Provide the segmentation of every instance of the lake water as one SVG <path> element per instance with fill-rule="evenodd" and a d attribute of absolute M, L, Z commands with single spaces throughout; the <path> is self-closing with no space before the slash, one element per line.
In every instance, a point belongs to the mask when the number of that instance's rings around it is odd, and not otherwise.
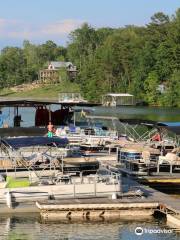
<path fill-rule="evenodd" d="M 151 107 L 129 106 L 127 107 L 123 106 L 121 107 L 94 107 L 90 109 L 94 109 L 93 110 L 92 114 L 97 115 L 114 116 L 119 118 L 128 119 L 128 118 L 135 119 L 133 118 L 139 119 L 143 119 L 157 121 L 174 121 L 172 122 L 180 121 L 180 108 L 163 108 Z M 23 123 L 22 121 L 21 126 L 27 127 L 28 126 L 33 126 L 34 124 L 35 112 L 35 108 L 19 108 L 19 113 L 22 117 Z M 12 121 L 14 117 L 14 108 L 3 108 L 2 110 L 7 116 L 6 122 L 10 125 L 11 127 L 13 123 Z M 57 106 L 52 106 L 52 110 L 58 109 L 57 108 Z"/>
<path fill-rule="evenodd" d="M 103 114 L 111 116 L 115 116 L 120 118 L 143 119 L 157 121 L 180 121 L 180 108 L 163 108 L 151 107 L 129 106 L 127 107 L 123 106 L 121 107 L 113 108 L 112 106 L 111 108 L 101 107 L 95 108 L 95 114 L 103 115 Z"/>
<path fill-rule="evenodd" d="M 134 240 L 138 239 L 153 240 L 153 239 L 160 240 L 176 240 L 180 239 L 180 233 L 173 231 L 166 226 L 164 220 L 158 220 L 153 218 L 134 220 L 135 219 L 127 220 L 123 220 L 115 222 L 91 222 L 77 223 L 79 222 L 71 223 L 42 223 L 39 218 L 39 215 L 32 215 L 20 215 L 15 217 L 0 216 L 0 239 L 3 240 L 74 240 L 72 239 L 81 240 Z M 140 236 L 135 234 L 135 230 L 137 227 L 141 227 L 144 233 Z M 150 234 L 149 229 L 151 232 Z"/>

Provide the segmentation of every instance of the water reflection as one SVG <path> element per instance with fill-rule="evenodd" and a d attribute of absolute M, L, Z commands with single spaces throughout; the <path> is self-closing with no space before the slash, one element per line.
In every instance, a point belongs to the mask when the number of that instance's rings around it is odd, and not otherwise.
<path fill-rule="evenodd" d="M 151 120 L 158 121 L 180 121 L 180 108 L 167 108 L 143 107 L 137 106 L 139 107 L 129 106 L 124 106 L 115 108 L 111 107 L 93 107 L 94 113 L 92 114 L 97 115 L 101 115 L 116 116 L 116 117 L 125 119 L 128 118 L 135 118 Z M 30 108 L 19 108 L 19 113 L 22 117 L 23 122 L 21 124 L 22 127 L 34 126 L 35 118 L 35 108 L 28 107 Z M 13 125 L 14 112 L 14 108 L 3 108 L 2 110 L 8 117 L 6 121 L 10 127 Z M 51 107 L 51 110 L 55 111 L 59 107 L 55 105 Z"/>
<path fill-rule="evenodd" d="M 105 107 L 100 107 L 94 108 L 95 110 L 95 114 L 101 115 L 105 114 L 110 116 L 114 116 L 125 119 L 127 118 L 131 118 L 131 119 L 135 118 L 158 121 L 180 121 L 180 108 L 173 108 L 153 107 L 145 107 L 135 106 L 137 107 L 131 106 L 120 106 L 122 107 L 112 108 L 114 107 L 109 108 Z"/>
<path fill-rule="evenodd" d="M 45 240 L 56 240 L 65 239 L 69 240 L 73 239 L 82 240 L 90 239 L 95 240 L 95 239 L 102 240 L 120 239 L 124 240 L 129 239 L 154 239 L 158 240 L 165 239 L 180 239 L 180 236 L 177 232 L 152 234 L 144 233 L 143 238 L 135 234 L 135 229 L 138 227 L 149 229 L 163 229 L 167 227 L 163 221 L 157 220 L 153 218 L 135 220 L 131 219 L 122 220 L 117 222 L 91 222 L 57 223 L 44 223 L 40 222 L 39 215 L 27 214 L 28 215 L 8 216 L 0 216 L 0 239 L 5 240 Z"/>

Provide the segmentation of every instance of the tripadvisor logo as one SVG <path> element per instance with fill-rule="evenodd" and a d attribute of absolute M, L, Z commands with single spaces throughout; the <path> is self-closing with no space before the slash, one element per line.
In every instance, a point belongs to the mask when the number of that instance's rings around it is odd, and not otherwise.
<path fill-rule="evenodd" d="M 141 227 L 136 227 L 135 232 L 136 235 L 142 235 L 143 233 L 143 228 Z"/>
<path fill-rule="evenodd" d="M 151 234 L 155 234 L 162 233 L 169 234 L 173 232 L 172 229 L 152 229 L 148 228 L 136 227 L 135 230 L 135 234 L 137 235 L 141 235 L 147 233 Z"/>

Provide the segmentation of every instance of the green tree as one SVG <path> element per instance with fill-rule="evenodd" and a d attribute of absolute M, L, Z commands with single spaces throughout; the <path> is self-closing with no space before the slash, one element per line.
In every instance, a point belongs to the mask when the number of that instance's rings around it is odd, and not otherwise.
<path fill-rule="evenodd" d="M 166 93 L 164 94 L 163 101 L 163 105 L 167 106 L 180 107 L 180 70 L 175 70 L 172 75 L 168 82 Z"/>
<path fill-rule="evenodd" d="M 154 72 L 150 72 L 144 83 L 145 94 L 145 98 L 149 104 L 156 105 L 157 105 L 158 101 L 158 94 L 159 94 L 157 89 L 158 85 L 159 82 L 157 73 L 153 71 Z"/>

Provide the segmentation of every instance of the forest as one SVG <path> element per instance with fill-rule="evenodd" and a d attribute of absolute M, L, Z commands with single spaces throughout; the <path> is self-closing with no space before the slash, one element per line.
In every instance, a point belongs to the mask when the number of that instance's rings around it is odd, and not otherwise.
<path fill-rule="evenodd" d="M 118 28 L 94 28 L 87 23 L 85 23 L 79 28 L 70 33 L 66 47 L 59 46 L 50 40 L 42 44 L 38 45 L 32 44 L 29 40 L 24 40 L 22 47 L 12 47 L 8 46 L 1 50 L 0 57 L 0 90 L 25 83 L 30 83 L 38 79 L 38 71 L 46 66 L 48 61 L 69 61 L 76 65 L 78 72 L 76 78 L 72 80 L 65 78 L 62 80 L 67 82 L 67 91 L 68 89 L 68 82 L 72 81 L 79 86 L 84 97 L 92 101 L 99 101 L 102 95 L 108 92 L 127 92 L 135 95 L 136 99 L 153 106 L 165 106 L 180 107 L 180 10 L 179 8 L 173 16 L 168 16 L 161 12 L 155 13 L 148 24 L 144 26 L 138 26 L 130 25 Z M 163 91 L 159 86 L 163 87 Z"/>

